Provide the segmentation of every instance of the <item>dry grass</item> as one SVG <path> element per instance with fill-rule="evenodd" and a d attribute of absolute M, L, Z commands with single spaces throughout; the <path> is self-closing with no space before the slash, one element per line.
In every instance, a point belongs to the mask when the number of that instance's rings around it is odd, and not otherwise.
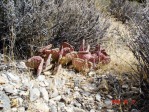
<path fill-rule="evenodd" d="M 111 58 L 111 62 L 107 65 L 102 66 L 100 70 L 99 69 L 100 73 L 104 73 L 106 71 L 113 71 L 113 72 L 118 74 L 127 73 L 134 73 L 137 69 L 137 65 L 136 67 L 137 62 L 133 54 L 129 49 L 127 46 L 127 42 L 130 37 L 130 33 L 125 25 L 120 22 L 117 21 L 117 23 L 114 19 L 110 19 L 111 26 L 110 27 L 106 36 L 102 41 L 103 45 L 106 49 L 106 50 L 109 54 Z"/>
<path fill-rule="evenodd" d="M 125 24 L 122 24 L 122 22 L 118 21 L 110 16 L 111 17 L 105 18 L 105 19 L 109 20 L 110 24 L 110 28 L 109 28 L 106 36 L 102 39 L 101 38 L 101 42 L 104 47 L 110 56 L 111 58 L 111 62 L 107 65 L 101 66 L 100 70 L 99 68 L 99 73 L 102 74 L 108 71 L 111 71 L 117 74 L 128 73 L 135 73 L 137 70 L 137 65 L 136 67 L 137 61 L 134 56 L 132 52 L 131 52 L 127 46 L 128 41 L 130 38 L 130 32 Z M 109 13 L 107 9 L 110 3 L 110 0 L 96 0 L 95 3 L 97 9 L 107 15 Z"/>

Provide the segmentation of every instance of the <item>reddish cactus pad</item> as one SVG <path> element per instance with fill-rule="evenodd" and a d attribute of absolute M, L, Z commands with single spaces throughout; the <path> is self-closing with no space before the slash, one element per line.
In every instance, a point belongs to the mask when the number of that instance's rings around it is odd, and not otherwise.
<path fill-rule="evenodd" d="M 83 40 L 80 48 L 78 52 L 76 51 L 74 51 L 74 47 L 68 43 L 67 42 L 63 42 L 60 47 L 61 48 L 57 48 L 51 49 L 52 45 L 52 44 L 43 47 L 39 50 L 40 56 L 34 56 L 27 61 L 26 64 L 28 67 L 33 68 L 37 70 L 37 72 L 38 76 L 41 72 L 43 68 L 43 64 L 45 64 L 45 69 L 47 66 L 51 61 L 55 63 L 56 62 L 59 64 L 63 65 L 67 65 L 67 64 L 72 62 L 73 68 L 78 71 L 84 74 L 88 73 L 92 68 L 95 69 L 97 65 L 101 63 L 103 64 L 107 64 L 110 62 L 110 58 L 108 54 L 105 51 L 105 49 L 102 49 L 100 45 L 97 45 L 95 49 L 91 52 L 90 51 L 90 45 L 85 43 L 85 40 Z M 85 46 L 86 44 L 87 46 L 87 47 Z"/>

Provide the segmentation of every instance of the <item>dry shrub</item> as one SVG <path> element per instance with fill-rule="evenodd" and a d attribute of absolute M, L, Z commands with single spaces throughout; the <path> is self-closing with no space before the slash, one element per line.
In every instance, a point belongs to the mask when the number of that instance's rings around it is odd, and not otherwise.
<path fill-rule="evenodd" d="M 138 3 L 136 2 L 131 2 L 127 0 L 110 0 L 110 3 L 108 7 L 107 6 L 109 13 L 110 11 L 110 14 L 114 16 L 118 21 L 122 21 L 124 24 L 125 22 L 130 20 L 130 18 L 134 17 L 136 9 L 138 9 Z"/>
<path fill-rule="evenodd" d="M 2 12 L 0 12 L 4 14 L 2 22 L 7 31 L 3 31 L 0 36 L 1 40 L 0 42 L 4 45 L 0 48 L 1 49 L 11 55 L 12 57 L 14 52 L 16 57 L 26 57 L 34 54 L 34 53 L 38 48 L 51 42 L 53 43 L 56 48 L 62 41 L 66 40 L 72 44 L 77 48 L 79 47 L 79 44 L 82 39 L 86 39 L 91 45 L 94 45 L 97 41 L 97 40 L 101 38 L 105 35 L 107 29 L 108 29 L 109 25 L 107 21 L 102 19 L 103 15 L 97 11 L 95 7 L 94 2 L 83 0 L 80 1 L 78 0 L 34 0 L 36 1 L 29 0 L 2 0 L 0 1 Z"/>
<path fill-rule="evenodd" d="M 131 39 L 131 42 L 130 47 L 133 53 L 137 59 L 139 63 L 139 67 L 138 68 L 140 72 L 141 77 L 140 78 L 142 83 L 144 82 L 149 85 L 149 46 L 148 48 L 149 44 L 149 23 L 148 25 L 149 21 L 149 8 L 147 4 L 146 7 L 139 10 L 137 12 L 136 16 L 132 19 L 133 23 L 132 29 L 133 33 L 133 37 L 135 37 Z"/>
<path fill-rule="evenodd" d="M 138 77 L 139 79 L 140 89 L 141 89 L 140 93 L 141 98 L 137 101 L 139 102 L 138 104 L 140 107 L 142 112 L 148 110 L 149 92 L 149 29 L 149 1 L 144 8 L 138 9 L 136 14 L 132 20 L 132 25 L 131 29 L 133 33 L 132 36 L 133 37 L 129 40 L 131 41 L 129 45 L 130 48 L 136 58 L 137 59 L 139 63 L 138 68 L 139 73 L 134 77 Z M 141 99 L 143 100 L 140 100 Z"/>

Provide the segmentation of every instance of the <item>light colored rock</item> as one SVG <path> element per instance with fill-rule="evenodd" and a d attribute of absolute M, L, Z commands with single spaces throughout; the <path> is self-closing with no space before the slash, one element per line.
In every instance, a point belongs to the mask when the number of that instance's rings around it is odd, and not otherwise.
<path fill-rule="evenodd" d="M 17 98 L 19 105 L 20 106 L 22 106 L 23 102 L 23 99 L 21 98 Z"/>
<path fill-rule="evenodd" d="M 101 97 L 100 94 L 96 94 L 95 99 L 100 102 L 101 101 Z"/>
<path fill-rule="evenodd" d="M 9 98 L 4 92 L 0 91 L 0 103 L 1 101 L 0 105 L 3 111 L 10 110 L 11 106 L 10 103 L 10 99 Z"/>
<path fill-rule="evenodd" d="M 27 69 L 27 65 L 26 67 L 25 62 L 21 61 L 18 66 L 18 68 L 23 69 Z"/>
<path fill-rule="evenodd" d="M 49 105 L 56 105 L 56 102 L 54 100 L 50 99 L 49 101 Z"/>
<path fill-rule="evenodd" d="M 81 87 L 84 91 L 91 92 L 97 89 L 98 88 L 94 85 L 90 84 L 85 84 L 87 85 L 84 85 Z"/>
<path fill-rule="evenodd" d="M 89 92 L 85 91 L 81 91 L 81 95 L 86 96 L 84 97 L 88 97 L 92 94 Z"/>
<path fill-rule="evenodd" d="M 16 110 L 19 112 L 25 112 L 25 108 L 24 107 L 20 107 Z"/>
<path fill-rule="evenodd" d="M 4 88 L 5 87 L 0 86 L 0 90 L 1 92 Z"/>
<path fill-rule="evenodd" d="M 5 84 L 9 81 L 5 80 L 7 79 L 1 76 L 0 77 L 0 85 Z"/>
<path fill-rule="evenodd" d="M 132 109 L 131 112 L 140 112 L 140 111 L 136 109 Z"/>
<path fill-rule="evenodd" d="M 11 112 L 17 112 L 17 108 L 11 108 Z"/>
<path fill-rule="evenodd" d="M 74 112 L 73 109 L 73 107 L 64 107 L 65 111 L 68 112 Z"/>
<path fill-rule="evenodd" d="M 110 99 L 114 98 L 110 95 L 105 95 Z"/>
<path fill-rule="evenodd" d="M 37 79 L 39 81 L 44 81 L 45 80 L 45 76 L 43 75 L 39 75 Z"/>
<path fill-rule="evenodd" d="M 29 91 L 22 91 L 18 94 L 21 96 L 28 96 L 29 95 Z"/>
<path fill-rule="evenodd" d="M 39 102 L 34 104 L 36 105 L 35 106 L 38 111 L 43 112 L 49 112 L 49 108 L 47 104 Z"/>
<path fill-rule="evenodd" d="M 53 91 L 55 92 L 51 93 L 50 94 L 50 98 L 51 98 L 55 97 L 59 95 L 58 91 L 55 87 Z"/>
<path fill-rule="evenodd" d="M 52 98 L 52 100 L 57 101 L 58 101 L 62 98 L 59 94 L 59 96 Z"/>
<path fill-rule="evenodd" d="M 49 84 L 47 80 L 42 81 L 44 82 L 45 86 L 49 86 Z"/>
<path fill-rule="evenodd" d="M 62 110 L 65 106 L 65 104 L 61 102 L 58 102 L 58 112 L 61 112 Z"/>
<path fill-rule="evenodd" d="M 49 102 L 49 104 L 50 112 L 58 112 L 56 105 L 56 102 L 51 99 Z"/>
<path fill-rule="evenodd" d="M 73 107 L 73 111 L 76 112 L 86 112 L 84 110 L 76 107 Z"/>
<path fill-rule="evenodd" d="M 45 87 L 46 85 L 45 86 L 44 82 L 39 82 L 39 84 L 41 87 Z"/>
<path fill-rule="evenodd" d="M 65 106 L 65 104 L 61 102 L 58 102 L 58 107 L 60 108 Z"/>
<path fill-rule="evenodd" d="M 56 77 L 55 77 L 53 81 L 53 82 L 55 86 L 55 87 L 60 88 L 62 88 L 63 87 L 65 83 L 65 79 L 64 78 Z"/>
<path fill-rule="evenodd" d="M 107 112 L 116 112 L 114 110 L 108 109 L 107 108 Z"/>
<path fill-rule="evenodd" d="M 90 112 L 95 112 L 95 110 L 93 109 L 91 109 Z"/>
<path fill-rule="evenodd" d="M 40 87 L 40 91 L 42 96 L 45 101 L 48 101 L 49 100 L 49 96 L 47 91 L 46 88 L 42 87 L 41 89 Z"/>
<path fill-rule="evenodd" d="M 112 103 L 112 101 L 108 99 L 106 99 L 104 103 L 105 103 L 106 107 L 111 107 Z"/>
<path fill-rule="evenodd" d="M 41 82 L 38 84 L 42 87 L 48 87 L 49 85 L 49 83 L 45 80 Z"/>
<path fill-rule="evenodd" d="M 91 71 L 87 74 L 90 76 L 92 76 L 96 75 L 96 72 L 92 71 Z"/>
<path fill-rule="evenodd" d="M 127 89 L 129 87 L 127 86 L 129 85 L 126 84 L 122 85 L 123 90 L 124 89 Z"/>
<path fill-rule="evenodd" d="M 72 104 L 76 107 L 81 108 L 82 105 L 78 102 L 76 101 L 72 101 L 72 103 L 70 104 Z"/>
<path fill-rule="evenodd" d="M 9 72 L 6 73 L 6 74 L 8 78 L 10 81 L 18 83 L 20 80 L 20 78 L 16 75 L 13 74 Z"/>
<path fill-rule="evenodd" d="M 80 93 L 77 91 L 75 93 L 74 91 L 73 97 L 76 98 L 81 97 Z"/>
<path fill-rule="evenodd" d="M 17 89 L 15 88 L 11 85 L 8 85 L 4 87 L 4 91 L 7 93 L 10 93 L 14 95 L 18 93 Z"/>
<path fill-rule="evenodd" d="M 54 105 L 50 107 L 50 112 L 57 112 L 57 107 Z"/>
<path fill-rule="evenodd" d="M 50 71 L 46 71 L 45 70 L 44 75 L 48 76 L 52 74 Z"/>
<path fill-rule="evenodd" d="M 40 96 L 40 91 L 36 88 L 34 88 L 30 90 L 30 100 L 33 101 L 37 100 Z"/>
<path fill-rule="evenodd" d="M 9 82 L 8 78 L 6 74 L 2 73 L 1 76 L 2 77 L 8 82 Z"/>

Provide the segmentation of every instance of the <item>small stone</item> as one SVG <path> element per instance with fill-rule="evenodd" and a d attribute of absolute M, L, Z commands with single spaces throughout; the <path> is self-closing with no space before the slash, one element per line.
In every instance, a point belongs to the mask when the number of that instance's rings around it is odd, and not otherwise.
<path fill-rule="evenodd" d="M 65 107 L 65 104 L 61 102 L 58 102 L 58 112 L 61 112 L 61 109 Z"/>
<path fill-rule="evenodd" d="M 0 76 L 0 85 L 5 84 L 7 83 L 6 79 L 4 77 Z"/>
<path fill-rule="evenodd" d="M 74 91 L 73 97 L 76 98 L 81 97 L 80 93 L 77 91 L 75 93 Z"/>
<path fill-rule="evenodd" d="M 50 94 L 50 98 L 51 98 L 55 97 L 59 95 L 58 91 L 55 87 L 54 90 L 54 92 Z"/>
<path fill-rule="evenodd" d="M 47 104 L 39 102 L 37 103 L 35 103 L 36 109 L 41 112 L 49 112 L 49 106 L 48 108 Z"/>
<path fill-rule="evenodd" d="M 127 86 L 129 85 L 126 84 L 122 85 L 123 90 L 124 89 L 127 89 L 129 87 Z"/>
<path fill-rule="evenodd" d="M 45 86 L 44 82 L 39 82 L 39 84 L 41 87 L 45 87 L 46 85 Z"/>
<path fill-rule="evenodd" d="M 92 94 L 91 93 L 86 91 L 81 91 L 81 95 L 88 97 Z"/>
<path fill-rule="evenodd" d="M 95 110 L 93 109 L 91 109 L 90 112 L 95 112 Z"/>
<path fill-rule="evenodd" d="M 71 106 L 67 107 L 64 107 L 65 111 L 68 112 L 76 112 L 74 111 L 73 111 L 73 107 L 69 107 Z"/>
<path fill-rule="evenodd" d="M 100 94 L 96 94 L 95 99 L 100 102 L 101 101 L 101 97 Z"/>
<path fill-rule="evenodd" d="M 46 71 L 45 70 L 44 75 L 48 76 L 52 74 L 50 71 Z"/>
<path fill-rule="evenodd" d="M 3 111 L 9 110 L 11 108 L 10 101 L 9 97 L 4 93 L 5 92 L 0 91 L 0 106 Z"/>
<path fill-rule="evenodd" d="M 56 105 L 56 102 L 54 100 L 50 99 L 49 101 L 49 105 Z"/>
<path fill-rule="evenodd" d="M 92 71 L 88 73 L 89 76 L 93 76 L 96 75 L 96 72 Z"/>
<path fill-rule="evenodd" d="M 23 107 L 19 107 L 17 111 L 20 112 L 25 112 L 25 108 Z"/>
<path fill-rule="evenodd" d="M 21 96 L 28 96 L 29 95 L 29 91 L 22 91 L 18 94 Z"/>
<path fill-rule="evenodd" d="M 27 66 L 24 64 L 26 63 L 21 61 L 18 66 L 18 68 L 23 69 L 27 69 Z"/>
<path fill-rule="evenodd" d="M 55 101 L 60 101 L 62 97 L 60 96 L 58 96 L 56 97 L 51 99 Z"/>
<path fill-rule="evenodd" d="M 94 78 L 90 77 L 92 78 L 89 78 L 87 79 L 89 83 L 93 83 L 94 82 Z"/>
<path fill-rule="evenodd" d="M 52 100 L 49 101 L 49 106 L 50 110 L 49 108 L 50 111 L 48 112 L 58 112 L 56 105 L 56 103 Z"/>
<path fill-rule="evenodd" d="M 76 101 L 74 101 L 73 104 L 75 107 L 81 108 L 82 105 Z"/>
<path fill-rule="evenodd" d="M 49 83 L 48 82 L 44 80 L 45 81 L 40 82 L 39 85 L 43 87 L 45 87 L 49 86 Z"/>
<path fill-rule="evenodd" d="M 102 79 L 100 86 L 99 84 L 99 89 L 100 89 L 106 92 L 109 90 L 107 81 L 104 79 Z"/>
<path fill-rule="evenodd" d="M 105 100 L 105 106 L 107 107 L 111 107 L 112 103 L 111 100 Z"/>
<path fill-rule="evenodd" d="M 110 99 L 114 98 L 110 95 L 105 95 Z"/>
<path fill-rule="evenodd" d="M 131 90 L 134 91 L 138 92 L 139 90 L 139 88 L 135 87 L 131 87 Z"/>
<path fill-rule="evenodd" d="M 30 90 L 30 100 L 33 101 L 37 100 L 40 96 L 40 91 L 36 88 L 34 88 Z"/>
<path fill-rule="evenodd" d="M 11 106 L 12 108 L 20 106 L 19 105 L 18 99 L 11 99 Z"/>
<path fill-rule="evenodd" d="M 140 112 L 140 111 L 136 109 L 132 109 L 131 112 Z"/>
<path fill-rule="evenodd" d="M 55 77 L 55 79 L 53 80 L 55 87 L 60 88 L 62 88 L 63 87 L 65 83 L 65 79 L 63 78 Z"/>
<path fill-rule="evenodd" d="M 49 96 L 47 90 L 44 88 L 40 88 L 40 90 L 41 94 L 45 101 L 48 101 L 49 100 Z"/>
<path fill-rule="evenodd" d="M 39 75 L 37 79 L 39 81 L 44 81 L 45 80 L 45 76 L 43 75 Z"/>
<path fill-rule="evenodd" d="M 76 107 L 73 107 L 73 111 L 76 112 L 86 112 L 84 110 Z"/>
<path fill-rule="evenodd" d="M 12 108 L 11 111 L 13 112 L 17 112 L 17 108 Z"/>
<path fill-rule="evenodd" d="M 12 85 L 8 85 L 4 87 L 4 90 L 6 93 L 17 94 L 18 92 Z"/>
<path fill-rule="evenodd" d="M 42 81 L 44 82 L 45 86 L 49 86 L 49 84 L 46 80 Z"/>
<path fill-rule="evenodd" d="M 58 107 L 60 108 L 65 106 L 65 104 L 61 102 L 58 102 Z"/>
<path fill-rule="evenodd" d="M 50 111 L 51 112 L 57 112 L 57 107 L 55 106 L 51 106 Z"/>
<path fill-rule="evenodd" d="M 13 74 L 9 72 L 6 73 L 6 74 L 9 80 L 15 82 L 17 82 L 17 84 L 20 80 L 18 76 Z"/>
<path fill-rule="evenodd" d="M 21 98 L 17 98 L 18 100 L 19 106 L 22 106 L 23 102 L 23 99 Z"/>
<path fill-rule="evenodd" d="M 107 112 L 116 112 L 114 110 L 108 109 L 107 108 Z"/>

